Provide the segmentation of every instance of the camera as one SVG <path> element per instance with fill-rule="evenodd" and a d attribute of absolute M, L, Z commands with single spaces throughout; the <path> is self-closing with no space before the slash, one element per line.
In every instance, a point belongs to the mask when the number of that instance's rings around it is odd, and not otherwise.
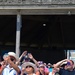
<path fill-rule="evenodd" d="M 30 53 L 27 53 L 24 57 L 25 61 L 30 61 L 30 59 L 28 55 Z"/>

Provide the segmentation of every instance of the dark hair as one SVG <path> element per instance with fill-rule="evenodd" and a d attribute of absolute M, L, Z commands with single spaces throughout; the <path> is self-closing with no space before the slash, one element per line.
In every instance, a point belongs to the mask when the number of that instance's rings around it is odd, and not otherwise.
<path fill-rule="evenodd" d="M 70 60 L 72 63 L 74 66 L 74 61 L 72 60 Z"/>

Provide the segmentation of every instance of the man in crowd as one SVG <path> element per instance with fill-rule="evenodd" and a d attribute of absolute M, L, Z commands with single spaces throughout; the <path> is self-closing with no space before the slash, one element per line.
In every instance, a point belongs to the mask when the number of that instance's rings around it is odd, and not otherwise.
<path fill-rule="evenodd" d="M 58 68 L 56 69 L 58 70 L 60 75 L 75 75 L 74 64 L 75 63 L 71 60 L 65 59 L 63 60 L 62 60 L 58 62 L 54 65 L 54 68 Z M 63 69 L 61 66 L 61 64 L 65 63 L 63 62 L 67 62 L 65 66 L 64 67 Z"/>
<path fill-rule="evenodd" d="M 21 71 L 19 67 L 15 64 L 17 60 L 17 57 L 15 53 L 13 52 L 8 52 L 8 56 L 4 58 L 4 60 L 2 64 L 1 63 L 0 75 L 16 75 L 21 73 Z"/>

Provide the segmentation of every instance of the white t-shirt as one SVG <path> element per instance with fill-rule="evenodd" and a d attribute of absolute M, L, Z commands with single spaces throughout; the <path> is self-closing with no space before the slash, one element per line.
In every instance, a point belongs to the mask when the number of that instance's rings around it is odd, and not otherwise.
<path fill-rule="evenodd" d="M 56 75 L 51 73 L 53 72 L 49 72 L 49 75 Z"/>
<path fill-rule="evenodd" d="M 3 69 L 2 75 L 16 75 L 17 73 L 15 69 L 14 71 L 14 69 L 9 67 L 9 66 L 8 64 L 4 70 Z M 20 67 L 19 66 L 19 68 L 20 68 Z"/>

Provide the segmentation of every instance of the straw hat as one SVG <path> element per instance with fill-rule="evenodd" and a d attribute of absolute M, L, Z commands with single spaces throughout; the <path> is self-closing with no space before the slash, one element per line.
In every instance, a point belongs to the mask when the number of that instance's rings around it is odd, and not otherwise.
<path fill-rule="evenodd" d="M 17 61 L 18 59 L 18 58 L 16 54 L 17 53 L 12 52 L 8 52 L 9 57 L 10 56 L 13 56 Z"/>
<path fill-rule="evenodd" d="M 34 70 L 35 73 L 37 69 L 37 67 L 34 63 L 30 62 L 26 62 L 24 63 L 23 63 L 21 67 L 24 68 L 26 68 L 28 66 L 32 66 Z"/>

